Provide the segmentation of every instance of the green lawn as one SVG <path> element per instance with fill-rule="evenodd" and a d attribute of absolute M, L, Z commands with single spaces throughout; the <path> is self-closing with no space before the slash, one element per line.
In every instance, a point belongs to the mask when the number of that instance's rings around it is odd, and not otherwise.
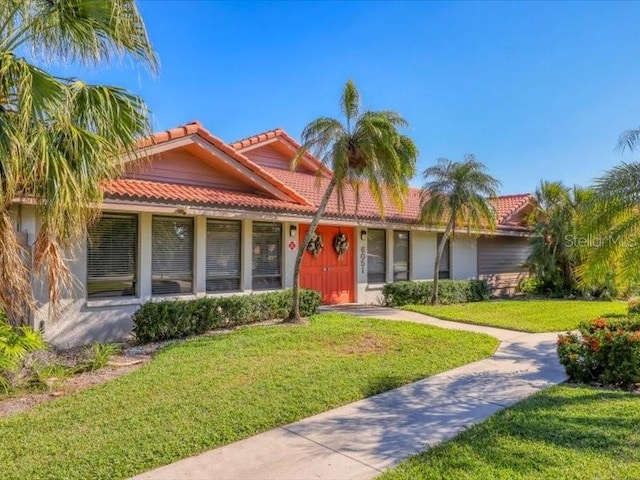
<path fill-rule="evenodd" d="M 444 319 L 534 333 L 572 330 L 576 328 L 581 321 L 596 318 L 600 316 L 623 315 L 627 313 L 627 303 L 618 301 L 547 300 L 493 300 L 481 302 L 460 304 L 432 306 L 428 305 L 406 305 L 404 309 Z"/>
<path fill-rule="evenodd" d="M 492 337 L 410 323 L 363 319 L 335 313 L 314 316 L 309 326 L 251 327 L 220 336 L 201 338 L 171 346 L 160 352 L 154 360 L 140 369 L 113 381 L 77 394 L 41 405 L 29 412 L 0 419 L 0 461 L 2 478 L 61 478 L 70 479 L 123 478 L 338 406 L 492 355 L 498 342 Z"/>
<path fill-rule="evenodd" d="M 640 473 L 640 395 L 618 391 L 600 390 L 588 387 L 557 386 L 545 391 L 499 413 L 483 423 L 473 427 L 447 442 L 429 451 L 410 458 L 382 476 L 378 480 L 423 479 L 509 479 L 577 479 L 639 479 Z"/>

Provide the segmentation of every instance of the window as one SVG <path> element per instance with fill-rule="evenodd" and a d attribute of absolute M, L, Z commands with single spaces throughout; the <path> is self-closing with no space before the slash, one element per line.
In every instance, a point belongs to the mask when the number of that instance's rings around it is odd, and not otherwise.
<path fill-rule="evenodd" d="M 108 214 L 104 213 L 97 223 L 90 227 L 88 235 L 87 256 L 87 298 L 132 296 L 136 295 L 137 250 L 138 234 L 138 219 L 136 215 L 118 214 Z"/>
<path fill-rule="evenodd" d="M 393 231 L 394 238 L 393 251 L 394 272 L 393 270 L 394 278 L 393 276 L 394 281 L 405 280 L 409 280 L 410 242 L 410 235 L 409 231 Z"/>
<path fill-rule="evenodd" d="M 206 252 L 206 292 L 240 291 L 241 269 L 241 223 L 237 221 L 230 221 L 208 220 L 207 225 Z"/>
<path fill-rule="evenodd" d="M 450 279 L 450 242 L 448 238 L 440 261 L 439 270 L 439 278 L 444 279 Z M 443 238 L 443 234 L 437 234 L 437 246 L 438 250 Z"/>
<path fill-rule="evenodd" d="M 193 264 L 194 224 L 192 218 L 174 217 L 164 217 L 154 216 L 152 222 L 152 295 L 193 293 Z"/>
<path fill-rule="evenodd" d="M 367 279 L 368 283 L 384 283 L 386 280 L 386 230 L 381 230 L 369 229 L 367 235 L 367 255 L 368 259 L 367 266 Z"/>
<path fill-rule="evenodd" d="M 281 223 L 267 223 L 253 222 L 253 265 L 252 269 L 253 285 L 254 290 L 272 289 L 281 288 L 282 284 L 281 275 L 282 230 Z"/>

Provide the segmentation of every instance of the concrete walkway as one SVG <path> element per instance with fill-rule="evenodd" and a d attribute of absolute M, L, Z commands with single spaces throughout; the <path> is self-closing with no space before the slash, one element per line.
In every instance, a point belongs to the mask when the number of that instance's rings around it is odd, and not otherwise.
<path fill-rule="evenodd" d="M 280 480 L 333 479 L 338 480 L 371 479 L 408 456 L 426 449 L 454 436 L 471 425 L 480 422 L 500 410 L 544 388 L 564 381 L 566 377 L 555 352 L 556 333 L 530 334 L 440 320 L 415 313 L 381 307 L 347 306 L 330 309 L 361 316 L 425 323 L 446 328 L 486 333 L 502 341 L 494 357 L 460 367 L 409 385 L 335 409 L 175 463 L 140 475 L 135 479 L 196 479 L 237 480 L 268 479 Z"/>

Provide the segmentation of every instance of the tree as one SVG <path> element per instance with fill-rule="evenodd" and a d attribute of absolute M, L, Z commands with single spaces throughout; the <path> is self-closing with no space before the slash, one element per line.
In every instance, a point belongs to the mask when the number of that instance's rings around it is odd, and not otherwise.
<path fill-rule="evenodd" d="M 477 160 L 474 155 L 467 154 L 462 162 L 455 162 L 445 158 L 440 158 L 435 165 L 426 169 L 423 174 L 425 181 L 421 194 L 421 223 L 429 225 L 445 225 L 443 236 L 436 253 L 431 301 L 432 306 L 437 304 L 440 263 L 447 241 L 455 235 L 456 228 L 462 227 L 468 230 L 494 229 L 496 225 L 496 215 L 490 200 L 496 197 L 500 183 L 486 171 L 485 165 Z"/>
<path fill-rule="evenodd" d="M 388 197 L 398 208 L 402 208 L 410 179 L 414 176 L 418 150 L 412 140 L 400 131 L 408 127 L 407 121 L 394 111 L 361 111 L 360 96 L 354 83 L 349 79 L 344 88 L 340 102 L 343 120 L 321 117 L 309 123 L 303 130 L 301 147 L 292 161 L 293 170 L 308 151 L 332 169 L 332 175 L 327 184 L 321 201 L 298 251 L 294 268 L 293 305 L 290 322 L 302 323 L 299 311 L 299 275 L 302 258 L 332 195 L 335 190 L 339 209 L 344 212 L 346 190 L 352 190 L 355 196 L 355 209 L 357 213 L 361 190 L 368 187 L 381 213 L 384 214 L 384 197 Z"/>
<path fill-rule="evenodd" d="M 529 216 L 529 222 L 533 227 L 535 235 L 530 240 L 531 250 L 527 263 L 534 274 L 541 292 L 557 295 L 571 294 L 577 289 L 576 269 L 582 261 L 583 249 L 579 240 L 583 235 L 582 228 L 586 215 L 586 209 L 592 193 L 590 190 L 576 186 L 571 188 L 558 181 L 541 181 L 535 193 L 535 208 Z"/>
<path fill-rule="evenodd" d="M 581 283 L 587 284 L 610 276 L 614 277 L 615 287 L 625 293 L 640 282 L 640 163 L 624 163 L 611 169 L 594 182 L 594 195 L 590 206 L 588 220 L 586 224 L 585 231 L 591 241 L 588 249 L 585 250 L 585 262 L 578 271 Z"/>
<path fill-rule="evenodd" d="M 125 161 L 135 157 L 136 139 L 152 133 L 147 107 L 141 98 L 118 87 L 87 84 L 77 79 L 60 77 L 46 71 L 42 65 L 54 63 L 92 67 L 103 65 L 114 59 L 131 61 L 145 66 L 153 73 L 157 68 L 157 59 L 149 41 L 145 27 L 133 0 L 4 0 L 0 5 L 0 285 L 0 302 L 13 324 L 27 323 L 29 309 L 33 304 L 29 270 L 24 262 L 25 252 L 14 229 L 10 211 L 16 200 L 28 199 L 34 204 L 42 224 L 33 249 L 33 272 L 46 280 L 49 299 L 54 306 L 65 288 L 71 285 L 71 276 L 65 261 L 66 255 L 86 232 L 87 227 L 99 213 L 95 206 L 102 202 L 101 182 L 121 174 Z"/>

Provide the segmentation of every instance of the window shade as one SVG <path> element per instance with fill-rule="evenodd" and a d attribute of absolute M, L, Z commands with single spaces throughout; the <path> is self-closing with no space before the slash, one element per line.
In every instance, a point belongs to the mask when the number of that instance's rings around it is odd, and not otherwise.
<path fill-rule="evenodd" d="M 368 283 L 384 283 L 386 280 L 386 231 L 384 230 L 369 229 L 367 235 L 367 247 L 368 251 L 367 256 L 368 260 L 367 265 L 367 277 Z"/>
<path fill-rule="evenodd" d="M 207 225 L 206 254 L 206 291 L 235 291 L 240 290 L 241 268 L 241 221 L 230 221 L 208 220 Z"/>
<path fill-rule="evenodd" d="M 448 238 L 440 261 L 439 272 L 439 278 L 446 279 L 450 278 L 450 242 Z M 438 250 L 443 238 L 443 234 L 437 234 L 437 247 Z"/>
<path fill-rule="evenodd" d="M 282 225 L 278 223 L 269 223 L 253 222 L 253 265 L 252 270 L 253 276 L 252 281 L 254 290 L 281 288 L 282 284 L 281 277 L 282 249 Z"/>
<path fill-rule="evenodd" d="M 398 280 L 409 280 L 409 273 L 410 265 L 409 267 L 410 247 L 410 235 L 409 231 L 394 231 L 393 257 L 394 265 L 394 281 Z"/>
<path fill-rule="evenodd" d="M 154 216 L 152 222 L 152 295 L 193 293 L 193 261 L 194 227 L 193 218 L 171 217 L 162 217 Z"/>
<path fill-rule="evenodd" d="M 137 248 L 138 234 L 138 220 L 136 215 L 116 214 L 103 214 L 99 221 L 89 228 L 87 251 L 87 298 L 129 296 L 136 295 Z"/>

